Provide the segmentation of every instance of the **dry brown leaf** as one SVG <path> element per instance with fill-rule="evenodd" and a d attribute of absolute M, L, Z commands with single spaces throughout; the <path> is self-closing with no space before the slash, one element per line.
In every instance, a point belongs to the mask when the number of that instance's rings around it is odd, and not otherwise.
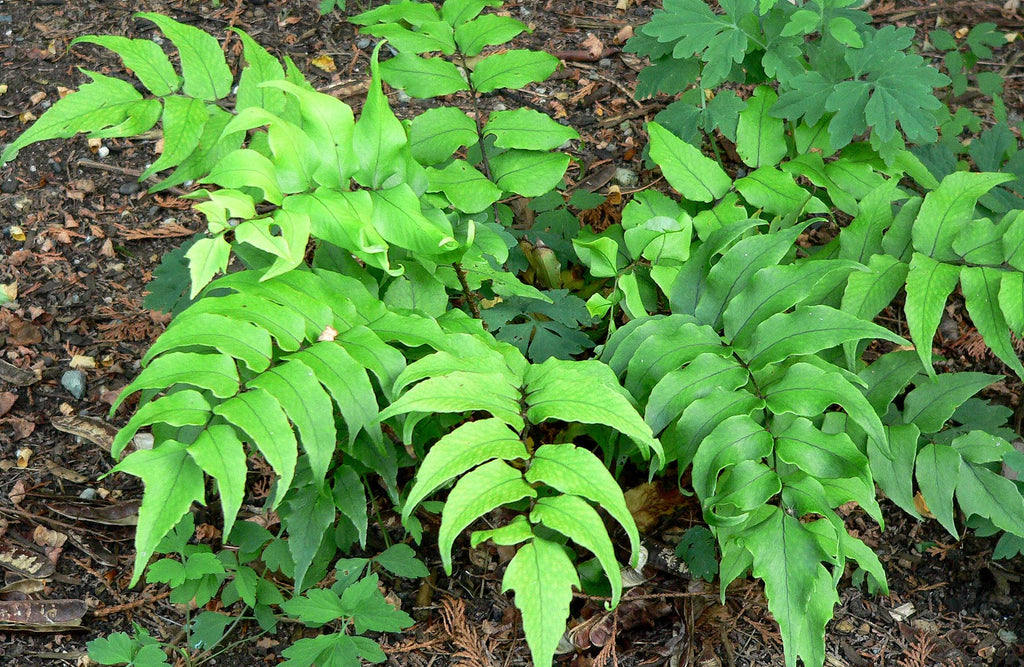
<path fill-rule="evenodd" d="M 665 488 L 658 482 L 642 484 L 625 492 L 625 498 L 627 507 L 632 515 L 639 531 L 643 533 L 650 531 L 658 524 L 662 517 L 675 511 L 683 500 L 682 496 L 675 487 Z"/>
<path fill-rule="evenodd" d="M 16 453 L 17 459 L 17 466 L 21 468 L 26 468 L 33 455 L 33 449 L 26 447 L 18 449 Z"/>
<path fill-rule="evenodd" d="M 626 25 L 617 32 L 612 41 L 617 44 L 623 44 L 634 35 L 634 28 L 630 25 Z"/>
<path fill-rule="evenodd" d="M 4 415 L 11 409 L 18 398 L 18 394 L 11 392 L 0 392 L 0 416 Z"/>
<path fill-rule="evenodd" d="M 18 346 L 27 346 L 37 344 L 42 341 L 42 334 L 41 329 L 30 322 L 14 316 L 8 324 L 8 329 L 9 335 L 7 341 L 9 345 Z"/>
<path fill-rule="evenodd" d="M 2 423 L 8 424 L 12 427 L 14 432 L 13 437 L 13 441 L 21 440 L 30 436 L 35 431 L 35 423 L 31 421 L 13 415 L 1 419 Z"/>
<path fill-rule="evenodd" d="M 582 43 L 583 48 L 595 59 L 599 58 L 605 48 L 604 43 L 597 36 L 592 33 L 588 33 L 587 37 Z"/>
<path fill-rule="evenodd" d="M 45 526 L 37 525 L 32 534 L 32 539 L 35 544 L 45 547 L 59 547 L 64 545 L 68 538 L 66 534 L 43 527 Z"/>
<path fill-rule="evenodd" d="M 55 476 L 74 483 L 83 484 L 89 481 L 89 478 L 75 471 L 48 460 L 43 462 L 42 466 L 46 471 Z"/>
<path fill-rule="evenodd" d="M 311 59 L 311 64 L 315 67 L 323 71 L 328 73 L 336 71 L 337 67 L 332 57 L 326 54 L 322 54 Z"/>
<path fill-rule="evenodd" d="M 917 492 L 914 497 L 913 500 L 915 507 L 920 514 L 930 519 L 934 519 L 935 517 L 930 511 L 926 502 L 921 493 Z"/>
<path fill-rule="evenodd" d="M 0 284 L 0 303 L 2 303 L 16 300 L 18 296 L 18 284 L 16 280 L 14 282 L 6 284 Z"/>
<path fill-rule="evenodd" d="M 8 494 L 8 497 L 14 505 L 19 506 L 25 499 L 27 490 L 24 480 L 18 479 L 14 484 Z"/>
<path fill-rule="evenodd" d="M 52 632 L 81 626 L 81 620 L 88 608 L 84 600 L 19 600 L 15 601 L 0 601 L 0 629 L 24 631 Z"/>
<path fill-rule="evenodd" d="M 90 356 L 75 354 L 72 358 L 69 364 L 70 368 L 75 369 L 92 369 L 96 368 L 96 363 L 94 358 Z"/>

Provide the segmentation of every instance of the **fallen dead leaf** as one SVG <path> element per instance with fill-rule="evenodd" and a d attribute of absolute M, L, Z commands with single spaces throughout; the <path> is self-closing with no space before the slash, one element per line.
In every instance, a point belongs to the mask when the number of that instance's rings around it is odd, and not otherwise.
<path fill-rule="evenodd" d="M 42 340 L 42 333 L 40 328 L 29 322 L 20 318 L 14 317 L 8 324 L 8 334 L 7 341 L 8 345 L 17 346 L 28 346 L 40 343 Z"/>
<path fill-rule="evenodd" d="M 8 284 L 0 284 L 0 304 L 16 300 L 18 296 L 18 284 L 16 281 Z"/>
<path fill-rule="evenodd" d="M 52 632 L 81 626 L 81 620 L 88 608 L 84 600 L 30 600 L 0 601 L 0 628 L 8 630 Z"/>
<path fill-rule="evenodd" d="M 9 541 L 0 542 L 0 565 L 5 569 L 26 577 L 42 579 L 48 577 L 54 573 L 55 569 L 52 563 L 46 560 L 41 553 L 34 549 L 18 545 Z"/>
<path fill-rule="evenodd" d="M 71 369 L 92 369 L 96 368 L 96 363 L 94 358 L 90 356 L 76 354 L 72 358 L 69 365 Z"/>
<path fill-rule="evenodd" d="M 588 33 L 587 37 L 582 43 L 583 48 L 595 59 L 599 58 L 605 47 L 604 42 L 592 33 Z"/>
<path fill-rule="evenodd" d="M 323 71 L 328 73 L 336 71 L 337 67 L 332 57 L 326 54 L 322 54 L 311 59 L 311 64 L 315 67 Z"/>
<path fill-rule="evenodd" d="M 59 547 L 64 545 L 68 538 L 67 534 L 52 530 L 40 525 L 33 530 L 32 539 L 35 544 L 45 547 Z"/>
<path fill-rule="evenodd" d="M 654 528 L 664 516 L 672 513 L 677 509 L 683 498 L 674 484 L 669 487 L 664 487 L 658 482 L 642 484 L 625 492 L 626 505 L 634 519 L 638 529 L 641 533 L 647 532 Z"/>
<path fill-rule="evenodd" d="M 8 497 L 14 505 L 19 506 L 24 500 L 26 496 L 26 486 L 24 480 L 20 479 L 14 483 L 8 495 Z"/>
<path fill-rule="evenodd" d="M 18 398 L 18 394 L 11 392 L 0 392 L 0 416 L 4 415 L 11 409 Z"/>
<path fill-rule="evenodd" d="M 118 429 L 98 418 L 63 414 L 51 417 L 50 422 L 56 429 L 85 439 L 105 449 L 111 448 Z"/>
<path fill-rule="evenodd" d="M 634 28 L 630 25 L 626 25 L 617 32 L 612 41 L 617 44 L 623 44 L 634 35 Z"/>
<path fill-rule="evenodd" d="M 928 505 L 920 492 L 917 492 L 913 499 L 915 507 L 920 514 L 925 517 L 933 520 L 935 517 L 930 511 Z"/>
<path fill-rule="evenodd" d="M 14 416 L 9 416 L 0 420 L 3 423 L 11 425 L 14 431 L 13 440 L 21 440 L 31 435 L 35 429 L 35 423 L 26 419 Z"/>
<path fill-rule="evenodd" d="M 339 332 L 328 324 L 318 338 L 318 342 L 329 342 L 335 340 Z"/>
<path fill-rule="evenodd" d="M 83 484 L 89 481 L 89 478 L 75 471 L 50 461 L 44 461 L 43 466 L 50 474 L 74 483 Z"/>
<path fill-rule="evenodd" d="M 0 380 L 7 382 L 16 386 L 27 386 L 33 384 L 39 380 L 39 376 L 34 371 L 23 369 L 8 363 L 0 359 Z"/>

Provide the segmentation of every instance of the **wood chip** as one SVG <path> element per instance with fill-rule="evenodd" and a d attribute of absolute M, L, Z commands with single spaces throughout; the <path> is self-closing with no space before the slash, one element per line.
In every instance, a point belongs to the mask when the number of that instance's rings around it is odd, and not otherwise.
<path fill-rule="evenodd" d="M 40 378 L 35 372 L 19 368 L 7 362 L 0 360 L 0 380 L 16 386 L 28 386 L 37 382 Z"/>
<path fill-rule="evenodd" d="M 33 550 L 5 541 L 0 542 L 0 567 L 25 577 L 43 579 L 52 575 L 55 570 L 54 564 L 43 555 Z"/>
<path fill-rule="evenodd" d="M 80 627 L 82 618 L 88 609 L 85 600 L 66 599 L 64 600 L 48 600 L 38 601 L 34 600 L 0 601 L 0 629 L 9 630 L 39 632 L 51 632 Z"/>
<path fill-rule="evenodd" d="M 58 430 L 78 436 L 106 449 L 110 449 L 118 430 L 101 419 L 90 417 L 57 415 L 50 418 L 51 425 Z"/>
<path fill-rule="evenodd" d="M 62 516 L 76 520 L 107 525 L 129 526 L 138 524 L 138 511 L 141 504 L 140 501 L 129 501 L 117 504 L 83 503 L 69 503 L 51 502 L 46 506 L 49 510 Z"/>

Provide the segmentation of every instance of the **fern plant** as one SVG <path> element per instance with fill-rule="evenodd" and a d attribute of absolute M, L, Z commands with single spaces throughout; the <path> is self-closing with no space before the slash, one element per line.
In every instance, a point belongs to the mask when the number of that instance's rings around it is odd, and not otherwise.
<path fill-rule="evenodd" d="M 810 163 L 804 155 L 787 160 L 783 137 L 752 100 L 739 123 L 751 122 L 736 149 L 754 171 L 735 182 L 712 160 L 656 124 L 649 124 L 650 155 L 685 202 L 654 193 L 639 194 L 623 211 L 623 229 L 588 239 L 590 270 L 616 278 L 615 286 L 588 302 L 596 312 L 619 303 L 631 320 L 612 334 L 600 354 L 639 404 L 680 478 L 689 466 L 692 484 L 721 548 L 721 588 L 748 570 L 765 581 L 770 609 L 781 627 L 787 663 L 823 664 L 824 629 L 838 600 L 835 589 L 848 561 L 854 561 L 885 592 L 884 571 L 870 548 L 848 534 L 834 508 L 854 500 L 882 525 L 874 485 L 914 516 L 913 484 L 950 532 L 960 537 L 953 516 L 954 491 L 962 512 L 984 531 L 1005 530 L 1006 552 L 1014 553 L 1024 527 L 1024 486 L 999 475 L 1002 464 L 1020 468 L 1021 456 L 1010 446 L 1004 424 L 1009 412 L 970 397 L 1000 378 L 978 373 L 934 373 L 930 344 L 949 293 L 960 279 L 972 319 L 995 353 L 1021 375 L 1009 334 L 1024 334 L 1014 319 L 1024 301 L 1002 288 L 1024 276 L 1014 264 L 1016 211 L 1005 216 L 1000 228 L 975 213 L 976 200 L 1006 175 L 957 172 L 939 183 L 904 153 L 893 156 L 923 178 L 924 198 L 899 189 L 904 173 L 875 160 L 848 159 L 859 150 L 852 146 L 801 185 L 790 176 Z M 868 340 L 910 343 L 870 321 L 904 289 L 906 318 L 917 351 L 890 352 L 866 367 L 860 356 Z M 821 248 L 797 244 L 810 224 L 825 222 L 805 215 L 838 194 L 854 218 Z M 849 192 L 836 187 L 828 172 L 866 175 L 874 185 Z M 644 253 L 655 254 L 674 247 L 671 262 L 663 254 L 646 269 Z M 899 411 L 891 405 L 912 384 Z M 671 315 L 658 314 L 666 301 Z"/>
<path fill-rule="evenodd" d="M 0 153 L 3 162 L 34 141 L 75 135 L 134 136 L 160 123 L 169 148 L 146 173 L 174 170 L 157 187 L 195 180 L 207 187 L 192 193 L 209 229 L 186 250 L 192 304 L 177 314 L 119 400 L 140 393 L 138 405 L 113 445 L 118 458 L 139 428 L 152 428 L 157 445 L 125 456 L 114 468 L 144 480 L 134 582 L 169 535 L 182 535 L 192 503 L 206 501 L 206 477 L 215 482 L 228 540 L 246 547 L 237 561 L 180 543 L 152 574 L 189 592 L 245 602 L 263 627 L 272 627 L 275 607 L 312 627 L 333 623 L 340 631 L 296 643 L 287 653 L 292 665 L 381 659 L 364 630 L 398 631 L 408 620 L 384 602 L 365 560 L 343 557 L 369 535 L 367 479 L 379 475 L 410 533 L 419 537 L 418 506 L 449 485 L 438 538 L 443 566 L 451 572 L 453 543 L 480 517 L 501 506 L 511 520 L 470 537 L 518 547 L 502 581 L 515 595 L 535 663 L 550 663 L 579 577 L 570 543 L 592 553 L 617 602 L 621 575 L 601 508 L 627 536 L 633 562 L 640 538 L 610 468 L 625 461 L 690 480 L 721 550 L 722 587 L 749 570 L 762 580 L 783 634 L 787 665 L 824 663 L 824 633 L 846 563 L 853 560 L 884 591 L 887 580 L 876 555 L 848 533 L 834 508 L 854 500 L 881 525 L 875 486 L 912 514 L 915 487 L 947 530 L 1003 531 L 1001 554 L 1024 545 L 1023 486 L 1000 475 L 1000 466 L 1024 469 L 1003 428 L 1007 412 L 971 397 L 997 378 L 980 373 L 935 373 L 930 343 L 949 293 L 960 285 L 969 313 L 993 353 L 1023 376 L 1010 335 L 1024 336 L 1024 224 L 1009 200 L 992 223 L 991 192 L 1012 177 L 996 173 L 940 172 L 901 143 L 929 141 L 935 125 L 912 114 L 939 110 L 931 90 L 946 80 L 911 53 L 906 32 L 873 29 L 843 0 L 812 4 L 728 2 L 719 16 L 694 0 L 669 3 L 633 44 L 661 59 L 642 82 L 682 90 L 698 77 L 698 112 L 679 106 L 648 127 L 651 157 L 673 190 L 638 194 L 623 210 L 622 223 L 600 233 L 579 229 L 556 190 L 569 159 L 555 150 L 576 132 L 532 111 L 483 111 L 489 91 L 542 79 L 558 64 L 551 56 L 514 50 L 483 55 L 525 29 L 514 19 L 485 13 L 486 0 L 448 0 L 440 7 L 411 1 L 380 7 L 355 18 L 369 34 L 389 40 L 398 55 L 381 63 L 374 49 L 368 97 L 358 120 L 347 105 L 311 89 L 288 59 L 282 64 L 240 31 L 245 59 L 232 112 L 224 110 L 233 79 L 215 38 L 165 17 L 143 13 L 179 48 L 181 73 L 152 41 L 80 37 L 118 52 L 153 96 L 145 97 L 124 81 L 96 74 Z M 263 534 L 236 518 L 246 494 L 250 457 L 260 457 L 276 476 L 266 504 L 281 517 L 281 535 Z M 465 94 L 476 114 L 441 105 L 403 124 L 388 108 L 382 78 L 414 95 Z M 552 214 L 544 236 L 515 238 L 503 197 L 534 196 L 533 209 Z M 694 126 L 733 138 L 744 167 L 735 176 L 691 145 Z M 871 322 L 902 293 L 910 341 Z M 422 576 L 405 544 L 375 561 L 397 575 Z M 761 83 L 746 102 L 721 91 L 709 105 L 703 92 L 728 79 Z M 254 580 L 250 555 L 278 574 L 275 585 Z M 398 484 L 403 466 L 417 467 L 411 485 Z M 809 241 L 813 228 L 831 230 L 820 246 Z M 153 653 L 144 636 L 125 650 Z M 333 565 L 337 585 L 317 588 Z M 582 354 L 597 344 L 596 359 L 556 358 Z M 660 82 L 671 58 L 684 66 Z M 858 104 L 830 109 L 844 94 Z"/>
<path fill-rule="evenodd" d="M 575 566 L 563 546 L 568 539 L 594 552 L 612 588 L 612 606 L 618 603 L 622 583 L 613 545 L 592 502 L 612 516 L 629 536 L 632 564 L 636 564 L 640 538 L 621 491 L 602 461 L 589 451 L 569 443 L 535 443 L 539 424 L 554 420 L 606 426 L 630 439 L 646 459 L 653 452 L 661 463 L 661 447 L 608 367 L 597 361 L 569 361 L 550 358 L 541 364 L 529 364 L 516 349 L 508 345 L 488 346 L 475 337 L 466 337 L 456 354 L 442 350 L 408 366 L 395 384 L 396 390 L 406 390 L 380 414 L 382 419 L 405 414 L 404 437 L 408 443 L 417 422 L 434 412 L 490 414 L 465 423 L 441 437 L 427 452 L 402 509 L 406 520 L 421 500 L 456 479 L 445 504 L 438 539 L 444 568 L 451 574 L 451 548 L 456 537 L 479 517 L 500 506 L 530 499 L 530 507 L 503 526 L 472 534 L 473 545 L 488 539 L 503 545 L 521 545 L 506 570 L 502 590 L 514 589 L 535 664 L 549 664 L 568 618 L 573 586 L 580 588 Z"/>

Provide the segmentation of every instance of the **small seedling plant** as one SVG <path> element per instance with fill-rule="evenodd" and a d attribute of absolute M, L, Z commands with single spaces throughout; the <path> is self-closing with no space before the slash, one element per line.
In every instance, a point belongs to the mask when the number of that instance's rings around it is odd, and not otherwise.
<path fill-rule="evenodd" d="M 501 585 L 514 593 L 534 663 L 551 664 L 575 589 L 596 578 L 619 601 L 622 565 L 635 563 L 641 540 L 615 475 L 626 465 L 682 481 L 687 470 L 706 523 L 677 548 L 703 576 L 719 575 L 722 590 L 748 572 L 761 579 L 784 642 L 787 666 L 825 664 L 825 631 L 849 562 L 872 590 L 888 591 L 883 565 L 835 511 L 851 501 L 882 526 L 879 491 L 916 518 L 926 508 L 958 540 L 968 526 L 985 535 L 1002 531 L 996 554 L 1011 557 L 1024 545 L 1024 486 L 1001 473 L 1024 468 L 1005 425 L 1010 410 L 975 397 L 1000 377 L 975 372 L 937 372 L 931 342 L 950 294 L 959 289 L 972 322 L 996 357 L 1024 378 L 1013 342 L 1024 334 L 1024 213 L 1015 203 L 1015 151 L 1005 125 L 969 152 L 977 172 L 936 129 L 954 117 L 936 92 L 951 81 L 914 52 L 908 29 L 876 28 L 846 0 L 801 3 L 731 0 L 717 13 L 699 0 L 668 1 L 629 45 L 653 62 L 641 75 L 638 94 L 679 93 L 681 98 L 647 126 L 649 158 L 671 188 L 640 192 L 623 208 L 621 222 L 599 233 L 580 226 L 560 189 L 575 131 L 532 109 L 490 110 L 490 94 L 543 81 L 559 64 L 550 54 L 501 47 L 527 29 L 486 0 L 446 0 L 442 6 L 408 1 L 378 7 L 351 19 L 376 39 L 369 89 L 358 120 L 346 103 L 313 90 L 290 60 L 279 61 L 241 30 L 244 64 L 236 85 L 216 38 L 164 16 L 143 13 L 179 51 L 179 69 L 152 40 L 91 36 L 76 39 L 116 51 L 146 90 L 97 72 L 3 150 L 3 163 L 28 144 L 52 138 L 136 136 L 158 125 L 168 146 L 143 177 L 161 175 L 155 189 L 196 182 L 192 195 L 209 228 L 162 264 L 151 300 L 176 314 L 111 412 L 137 393 L 139 402 L 113 444 L 114 470 L 144 481 L 134 577 L 172 584 L 179 598 L 239 604 L 267 631 L 279 615 L 334 629 L 286 649 L 287 665 L 356 664 L 385 658 L 367 631 L 399 631 L 412 622 L 377 590 L 381 572 L 418 578 L 428 572 L 407 544 L 396 544 L 370 562 L 349 553 L 367 545 L 369 503 L 391 502 L 417 542 L 424 511 L 442 508 L 437 538 L 442 566 L 450 575 L 459 537 L 498 507 L 502 521 L 469 537 L 515 548 Z M 282 521 L 276 535 L 239 518 L 254 458 L 276 476 L 266 504 Z M 156 655 L 153 639 L 141 632 L 98 640 L 89 647 L 97 658 L 138 664 Z M 191 544 L 191 506 L 216 500 L 223 516 L 224 551 Z M 469 110 L 443 103 L 405 122 L 389 109 L 382 82 L 424 99 L 457 95 Z M 204 611 L 189 626 L 206 648 L 216 645 L 239 616 Z M 512 229 L 512 197 L 530 198 L 536 228 Z M 901 308 L 907 328 L 894 332 L 873 322 L 885 308 Z M 152 429 L 156 446 L 121 456 L 141 428 Z M 721 87 L 727 82 L 756 84 L 746 100 Z M 722 161 L 727 140 L 743 165 Z M 986 31 L 970 48 L 994 46 Z M 962 72 L 946 58 L 955 86 Z M 707 563 L 716 543 L 721 562 Z"/>

